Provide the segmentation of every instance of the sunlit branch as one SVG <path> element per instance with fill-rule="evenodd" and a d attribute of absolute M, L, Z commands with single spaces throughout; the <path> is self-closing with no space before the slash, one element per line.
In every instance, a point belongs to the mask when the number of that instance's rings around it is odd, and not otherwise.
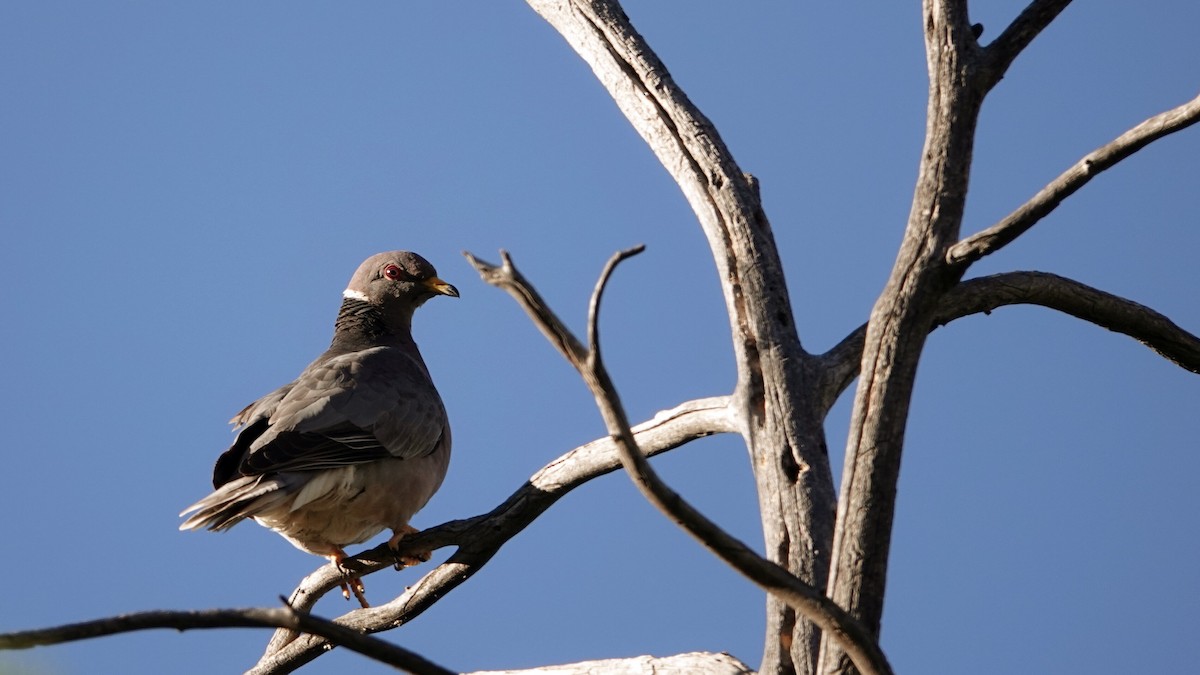
<path fill-rule="evenodd" d="M 1186 128 L 1200 120 L 1200 95 L 1186 103 L 1148 119 L 1129 130 L 1109 143 L 1088 154 L 1042 189 L 1028 201 L 996 224 L 955 244 L 948 252 L 947 261 L 952 265 L 964 267 L 1010 243 L 1055 209 L 1059 204 L 1086 184 L 1096 176 L 1154 141 Z"/>

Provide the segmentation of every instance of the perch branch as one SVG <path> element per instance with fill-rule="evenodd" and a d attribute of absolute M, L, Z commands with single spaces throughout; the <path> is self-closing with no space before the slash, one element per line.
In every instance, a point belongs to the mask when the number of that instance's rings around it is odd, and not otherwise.
<path fill-rule="evenodd" d="M 1096 176 L 1154 141 L 1186 128 L 1200 121 L 1200 95 L 1177 107 L 1147 119 L 1107 144 L 1091 152 L 1047 185 L 1029 200 L 996 224 L 955 244 L 947 253 L 947 263 L 964 269 L 975 261 L 998 250 L 1014 240 L 1055 209 L 1059 204 L 1086 184 Z"/>
<path fill-rule="evenodd" d="M 1064 277 L 1042 272 L 1023 271 L 1005 273 L 964 281 L 946 294 L 939 305 L 934 324 L 935 328 L 960 318 L 1013 304 L 1032 304 L 1054 309 L 1099 326 L 1131 337 L 1177 365 L 1193 373 L 1200 373 L 1200 338 L 1178 326 L 1167 317 L 1151 308 Z M 824 368 L 820 389 L 825 413 L 858 374 L 867 325 L 863 324 L 818 359 Z"/>
<path fill-rule="evenodd" d="M 606 437 L 585 444 L 549 463 L 491 512 L 467 519 L 448 522 L 402 539 L 399 554 L 456 545 L 460 547 L 446 562 L 434 568 L 395 600 L 375 608 L 354 610 L 336 620 L 341 624 L 370 634 L 407 623 L 473 575 L 507 542 L 553 505 L 559 498 L 587 481 L 621 468 L 614 441 Z M 737 428 L 728 409 L 728 396 L 691 400 L 634 427 L 635 438 L 651 455 L 669 451 L 694 439 L 718 433 L 737 433 Z M 290 672 L 324 653 L 328 643 L 314 636 L 298 636 L 293 630 L 278 630 L 262 658 L 250 672 L 258 674 Z M 293 594 L 290 602 L 299 609 L 311 608 L 322 595 L 337 587 L 344 576 L 333 564 L 323 566 L 304 579 Z M 356 574 L 367 574 L 391 566 L 395 556 L 384 544 L 344 560 L 343 565 Z"/>
<path fill-rule="evenodd" d="M 0 649 L 20 649 L 80 640 L 148 629 L 167 628 L 178 630 L 250 627 L 277 627 L 319 636 L 328 643 L 346 648 L 378 661 L 418 675 L 452 675 L 453 671 L 448 670 L 411 651 L 289 606 L 279 608 L 218 609 L 199 611 L 148 611 L 47 628 L 0 635 Z"/>
<path fill-rule="evenodd" d="M 515 267 L 508 255 L 502 252 L 503 264 L 499 268 L 467 254 L 486 282 L 511 294 L 554 345 L 576 369 L 592 391 L 610 434 L 615 439 L 622 464 L 641 493 L 671 520 L 737 571 L 814 622 L 846 652 L 863 675 L 880 675 L 892 672 L 884 654 L 871 634 L 859 623 L 815 588 L 803 582 L 779 566 L 765 559 L 703 515 L 661 480 L 648 462 L 631 430 L 615 389 L 602 362 L 598 331 L 599 306 L 606 284 L 617 264 L 643 250 L 637 247 L 616 254 L 606 264 L 589 303 L 588 333 L 589 346 L 585 349 L 546 304 L 533 301 L 538 295 Z"/>

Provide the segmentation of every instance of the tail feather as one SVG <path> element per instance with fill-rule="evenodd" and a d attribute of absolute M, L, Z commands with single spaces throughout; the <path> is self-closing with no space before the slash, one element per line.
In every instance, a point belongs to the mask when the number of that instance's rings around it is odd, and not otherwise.
<path fill-rule="evenodd" d="M 268 477 L 259 475 L 239 478 L 227 483 L 180 513 L 181 517 L 191 515 L 179 526 L 179 530 L 207 529 L 211 531 L 225 531 L 245 519 L 252 517 L 276 506 L 290 495 L 286 483 L 276 476 Z"/>

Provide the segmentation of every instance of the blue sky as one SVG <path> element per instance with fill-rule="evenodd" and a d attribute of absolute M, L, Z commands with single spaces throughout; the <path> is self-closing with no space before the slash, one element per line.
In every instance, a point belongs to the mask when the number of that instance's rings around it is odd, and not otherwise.
<path fill-rule="evenodd" d="M 206 493 L 212 463 L 232 438 L 224 420 L 294 375 L 326 346 L 343 285 L 363 257 L 398 247 L 422 252 L 463 295 L 429 303 L 414 330 L 452 416 L 456 452 L 445 486 L 414 522 L 419 528 L 488 511 L 548 461 L 604 432 L 587 390 L 504 294 L 482 284 L 458 254 L 465 249 L 491 260 L 503 246 L 562 316 L 580 330 L 593 280 L 612 251 L 645 242 L 648 251 L 620 268 L 605 300 L 605 355 L 632 418 L 640 420 L 690 398 L 728 393 L 734 377 L 726 320 L 707 246 L 682 196 L 582 63 L 523 3 L 80 3 L 8 2 L 0 10 L 0 299 L 7 470 L 0 474 L 0 631 L 49 625 L 139 610 L 272 605 L 320 562 L 252 523 L 221 535 L 176 532 L 178 511 Z M 931 337 L 920 371 L 901 480 L 882 643 L 898 672 L 1169 672 L 1186 670 L 1200 599 L 1194 476 L 1200 474 L 1200 381 L 1129 339 L 1040 308 L 1008 308 L 953 323 Z M 809 350 L 825 350 L 864 320 L 889 271 L 907 214 L 922 140 L 926 82 L 918 3 L 743 3 L 628 2 L 627 12 L 695 103 L 712 119 L 744 170 L 757 175 L 785 264 L 802 339 Z M 481 572 L 391 639 L 453 669 L 515 668 L 590 658 L 725 650 L 756 666 L 762 646 L 763 598 L 648 507 L 620 474 L 580 487 L 507 545 Z M 989 226 L 1090 150 L 1147 117 L 1195 96 L 1200 8 L 1188 0 L 1138 3 L 1077 2 L 1025 53 L 990 97 L 980 123 L 965 232 Z M 1096 180 L 1018 242 L 972 268 L 973 275 L 1029 268 L 1059 273 L 1149 305 L 1198 332 L 1200 132 L 1192 129 L 1157 143 Z M 266 631 L 146 632 L 0 656 L 1 673 L 236 673 L 256 660 Z M 752 479 L 738 438 L 708 438 L 655 461 L 671 484 L 745 541 L 761 545 Z M 993 38 L 1024 2 L 977 3 L 973 16 Z M 391 598 L 418 578 L 421 568 L 369 577 L 369 597 Z M 333 652 L 304 672 L 385 672 L 353 654 Z M 840 472 L 849 404 L 843 399 L 827 422 L 833 465 Z M 317 606 L 328 617 L 352 609 L 337 596 Z"/>

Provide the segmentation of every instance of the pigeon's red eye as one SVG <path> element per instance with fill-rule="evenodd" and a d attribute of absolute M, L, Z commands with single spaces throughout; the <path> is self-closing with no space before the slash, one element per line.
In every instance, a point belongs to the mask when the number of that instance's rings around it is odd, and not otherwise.
<path fill-rule="evenodd" d="M 389 279 L 394 280 L 398 280 L 404 277 L 405 275 L 402 269 L 396 265 L 388 265 L 384 270 L 384 275 Z"/>

